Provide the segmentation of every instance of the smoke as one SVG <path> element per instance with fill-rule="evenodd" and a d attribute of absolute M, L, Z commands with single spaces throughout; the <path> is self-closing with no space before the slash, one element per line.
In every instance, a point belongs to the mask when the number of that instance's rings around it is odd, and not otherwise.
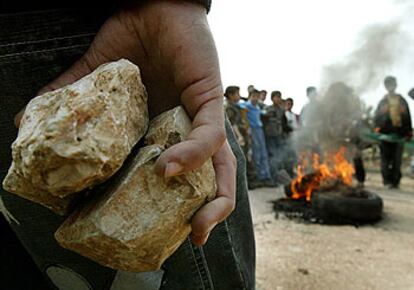
<path fill-rule="evenodd" d="M 321 151 L 336 150 L 354 137 L 355 128 L 363 116 L 364 104 L 359 97 L 365 93 L 376 89 L 393 68 L 402 60 L 409 38 L 402 28 L 402 20 L 383 24 L 371 25 L 361 32 L 356 42 L 356 48 L 347 57 L 325 67 L 322 72 L 321 82 L 317 99 L 311 100 L 309 104 L 304 107 L 304 113 L 302 117 L 303 127 L 298 133 L 298 142 L 304 144 L 316 146 Z M 400 4 L 406 1 L 399 0 Z"/>
<path fill-rule="evenodd" d="M 347 84 L 354 88 L 356 94 L 360 95 L 366 92 L 377 88 L 387 74 L 393 67 L 399 59 L 399 56 L 404 55 L 404 44 L 408 42 L 408 38 L 401 29 L 401 23 L 397 22 L 373 25 L 367 28 L 361 33 L 357 42 L 357 48 L 347 57 L 342 61 L 326 66 L 323 71 L 322 80 L 322 90 L 336 82 L 342 82 Z"/>
<path fill-rule="evenodd" d="M 414 7 L 414 5 L 412 1 L 413 0 L 393 0 L 393 3 L 397 5 L 402 5 L 406 6 L 403 8 L 410 8 Z"/>

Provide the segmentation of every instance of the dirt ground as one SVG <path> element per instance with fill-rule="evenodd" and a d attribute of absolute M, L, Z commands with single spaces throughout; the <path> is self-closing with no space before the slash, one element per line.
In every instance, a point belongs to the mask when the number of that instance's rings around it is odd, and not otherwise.
<path fill-rule="evenodd" d="M 407 177 L 403 179 L 400 190 L 390 190 L 383 188 L 379 173 L 369 173 L 366 184 L 366 188 L 377 193 L 384 199 L 384 219 L 377 224 L 359 227 L 349 226 L 331 226 L 310 224 L 288 219 L 282 215 L 276 217 L 272 209 L 271 201 L 283 196 L 282 189 L 266 188 L 251 191 L 250 195 L 256 239 L 257 267 L 257 290 L 322 290 L 326 289 L 345 290 L 365 290 L 369 289 L 382 290 L 414 290 L 414 179 Z"/>

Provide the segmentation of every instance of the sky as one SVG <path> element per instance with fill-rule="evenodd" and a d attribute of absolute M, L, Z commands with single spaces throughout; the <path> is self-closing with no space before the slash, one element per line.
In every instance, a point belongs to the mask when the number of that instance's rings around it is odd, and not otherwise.
<path fill-rule="evenodd" d="M 291 97 L 296 101 L 294 111 L 298 112 L 306 102 L 306 87 L 312 85 L 318 87 L 322 86 L 324 67 L 344 60 L 356 49 L 361 41 L 361 32 L 369 26 L 400 22 L 403 37 L 394 42 L 399 52 L 394 56 L 395 62 L 381 70 L 381 75 L 396 75 L 399 84 L 398 92 L 406 97 L 414 115 L 414 101 L 407 97 L 408 90 L 414 87 L 414 20 L 412 16 L 414 11 L 413 0 L 314 0 L 310 1 L 302 0 L 281 1 L 277 0 L 215 0 L 208 18 L 215 39 L 220 60 L 223 86 L 236 85 L 240 87 L 242 96 L 247 96 L 247 85 L 252 84 L 258 89 L 264 89 L 270 92 L 274 90 L 281 90 L 284 98 Z M 377 87 L 364 92 L 360 96 L 367 104 L 375 106 L 385 92 L 380 80 Z"/>

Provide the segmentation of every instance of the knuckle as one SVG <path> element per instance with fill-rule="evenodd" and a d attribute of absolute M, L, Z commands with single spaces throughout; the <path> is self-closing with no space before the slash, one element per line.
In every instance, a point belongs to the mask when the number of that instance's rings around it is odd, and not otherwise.
<path fill-rule="evenodd" d="M 218 137 L 216 137 L 219 142 L 220 146 L 221 145 L 226 141 L 227 135 L 226 137 L 226 132 L 224 128 L 225 127 L 220 127 L 216 129 L 216 136 Z"/>
<path fill-rule="evenodd" d="M 87 70 L 93 71 L 95 67 L 94 64 L 94 63 L 98 62 L 95 60 L 97 59 L 95 50 L 92 48 L 90 48 L 86 54 L 82 56 L 79 60 L 79 64 L 82 65 L 80 66 Z"/>
<path fill-rule="evenodd" d="M 225 210 L 226 213 L 225 218 L 227 218 L 235 209 L 235 199 L 227 197 L 226 199 Z"/>
<path fill-rule="evenodd" d="M 230 200 L 229 201 L 229 212 L 228 216 L 229 215 L 235 210 L 236 204 L 234 199 Z"/>

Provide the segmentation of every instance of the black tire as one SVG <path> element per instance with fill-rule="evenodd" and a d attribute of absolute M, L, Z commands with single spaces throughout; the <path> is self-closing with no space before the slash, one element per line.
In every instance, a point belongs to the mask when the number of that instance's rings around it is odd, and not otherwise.
<path fill-rule="evenodd" d="M 319 194 L 315 193 L 312 198 L 312 205 L 317 215 L 326 222 L 338 223 L 342 221 L 344 223 L 352 222 L 359 223 L 365 223 L 376 222 L 382 218 L 383 202 L 381 198 L 376 194 L 370 192 L 366 192 L 366 196 L 362 197 L 355 197 L 324 194 Z"/>

